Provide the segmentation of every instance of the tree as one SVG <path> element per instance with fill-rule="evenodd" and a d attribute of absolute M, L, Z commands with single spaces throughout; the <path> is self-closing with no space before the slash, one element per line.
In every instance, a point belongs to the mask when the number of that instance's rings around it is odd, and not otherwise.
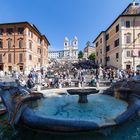
<path fill-rule="evenodd" d="M 90 46 L 90 41 L 87 41 L 86 46 L 86 47 L 90 47 L 91 45 Z"/>
<path fill-rule="evenodd" d="M 88 58 L 90 60 L 95 60 L 96 57 L 94 52 L 90 54 Z"/>
<path fill-rule="evenodd" d="M 83 58 L 83 54 L 84 55 L 82 51 L 79 51 L 78 56 L 79 59 Z"/>

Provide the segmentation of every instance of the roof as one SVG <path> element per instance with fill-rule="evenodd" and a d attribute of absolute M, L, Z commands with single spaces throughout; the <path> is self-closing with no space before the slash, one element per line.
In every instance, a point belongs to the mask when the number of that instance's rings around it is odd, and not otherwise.
<path fill-rule="evenodd" d="M 2 25 L 9 25 L 22 24 L 27 24 L 28 25 L 34 30 L 42 37 L 47 41 L 50 46 L 50 43 L 46 37 L 46 36 L 41 34 L 41 33 L 35 25 L 30 23 L 26 21 L 23 22 L 19 22 L 5 23 L 0 23 L 0 27 Z"/>
<path fill-rule="evenodd" d="M 94 44 L 96 41 L 102 33 L 107 32 L 114 24 L 117 20 L 121 17 L 136 16 L 140 16 L 140 9 L 139 3 L 135 3 L 135 6 L 133 7 L 132 8 L 133 4 L 134 3 L 130 3 L 126 8 L 114 21 L 106 30 L 101 32 L 95 39 L 93 42 Z M 138 9 L 139 11 L 139 12 L 137 11 Z M 134 10 L 136 11 L 133 11 Z"/>
<path fill-rule="evenodd" d="M 93 43 L 96 42 L 96 41 L 102 33 L 105 33 L 105 31 L 102 31 L 95 39 L 93 42 Z"/>

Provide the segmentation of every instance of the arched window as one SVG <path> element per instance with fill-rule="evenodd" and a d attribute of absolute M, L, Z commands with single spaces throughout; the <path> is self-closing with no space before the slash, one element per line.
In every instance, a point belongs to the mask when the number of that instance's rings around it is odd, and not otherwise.
<path fill-rule="evenodd" d="M 23 46 L 23 40 L 21 38 L 19 41 L 19 48 L 22 48 Z"/>
<path fill-rule="evenodd" d="M 7 44 L 9 50 L 12 46 L 12 39 L 9 39 L 7 43 Z"/>
<path fill-rule="evenodd" d="M 130 44 L 132 42 L 131 39 L 131 33 L 128 33 L 124 35 L 125 37 L 125 42 L 126 44 Z"/>

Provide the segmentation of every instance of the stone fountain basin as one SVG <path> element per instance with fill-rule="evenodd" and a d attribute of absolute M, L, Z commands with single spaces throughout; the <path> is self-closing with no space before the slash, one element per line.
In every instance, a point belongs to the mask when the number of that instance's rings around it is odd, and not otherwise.
<path fill-rule="evenodd" d="M 5 107 L 1 102 L 0 104 L 0 116 L 6 113 L 7 112 Z"/>
<path fill-rule="evenodd" d="M 85 89 L 81 88 L 83 89 L 70 89 L 66 91 L 71 95 L 84 95 L 95 94 L 99 92 L 100 91 L 94 88 L 87 88 L 89 89 L 83 88 Z"/>
<path fill-rule="evenodd" d="M 112 127 L 123 123 L 137 113 L 140 108 L 140 98 L 139 94 L 131 94 L 129 102 L 125 99 L 123 100 L 117 99 L 111 96 L 99 94 L 95 94 L 96 91 L 97 90 L 93 89 L 95 92 L 81 89 L 80 91 L 78 90 L 79 94 L 84 95 L 92 94 L 87 97 L 89 103 L 81 103 L 77 102 L 79 96 L 63 96 L 43 98 L 42 94 L 38 93 L 34 93 L 26 94 L 25 89 L 20 88 L 16 87 L 9 87 L 1 85 L 3 90 L 0 94 L 9 111 L 8 112 L 9 115 L 14 114 L 10 117 L 12 121 L 12 126 L 15 125 L 22 126 L 26 126 L 29 128 L 39 131 L 48 131 L 55 132 L 53 131 L 62 132 L 81 132 L 97 130 L 104 128 Z M 71 94 L 75 95 L 74 90 L 72 90 Z M 13 100 L 16 104 L 16 106 L 13 106 Z M 19 96 L 22 100 L 19 101 Z M 12 105 L 12 110 L 10 109 Z"/>
<path fill-rule="evenodd" d="M 76 102 L 78 98 L 77 96 L 59 97 L 46 98 L 39 101 L 39 106 L 34 108 L 35 107 L 32 108 L 31 106 L 26 109 L 23 113 L 21 117 L 21 120 L 24 125 L 32 129 L 39 130 L 37 131 L 66 132 L 81 132 L 98 130 L 103 128 L 110 127 L 117 125 L 119 125 L 126 121 L 130 116 L 134 115 L 139 108 L 136 104 L 140 101 L 134 99 L 132 103 L 128 105 L 127 102 L 122 101 L 106 95 L 91 95 L 87 98 L 89 98 L 89 103 L 87 104 L 79 104 Z M 80 107 L 78 106 L 82 106 L 80 110 L 76 108 Z M 93 100 L 95 97 L 96 101 Z M 70 105 L 73 104 L 72 106 Z"/>
<path fill-rule="evenodd" d="M 66 91 L 71 95 L 78 95 L 79 96 L 78 103 L 84 104 L 88 103 L 88 100 L 87 96 L 91 94 L 95 94 L 99 92 L 99 90 L 97 90 L 94 88 L 87 88 L 89 89 L 85 88 L 87 89 L 83 88 L 81 89 L 70 89 Z"/>

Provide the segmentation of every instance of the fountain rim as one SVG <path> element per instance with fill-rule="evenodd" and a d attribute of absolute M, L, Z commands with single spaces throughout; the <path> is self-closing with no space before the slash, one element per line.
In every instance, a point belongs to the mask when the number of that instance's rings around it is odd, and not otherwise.
<path fill-rule="evenodd" d="M 43 131 L 41 130 L 48 132 L 46 131 L 63 132 L 67 133 L 76 132 L 81 132 L 92 131 L 99 130 L 103 128 L 107 128 L 111 127 L 116 126 L 118 125 L 115 120 L 116 119 L 121 115 L 123 115 L 123 113 L 128 110 L 126 110 L 120 114 L 116 116 L 117 117 L 113 119 L 113 122 L 109 123 L 104 123 L 101 125 L 98 124 L 93 120 L 90 121 L 85 119 L 86 120 L 80 120 L 68 119 L 70 120 L 55 118 L 38 116 L 37 114 L 36 117 L 33 111 L 31 107 L 30 109 L 30 106 L 28 106 L 23 113 L 21 117 L 21 121 L 23 125 L 25 125 L 30 128 L 33 129 Z M 107 95 L 102 95 L 105 96 L 109 96 Z M 94 93 L 93 97 L 95 95 Z M 49 97 L 44 97 L 47 98 Z M 129 107 L 129 104 L 128 105 Z"/>

